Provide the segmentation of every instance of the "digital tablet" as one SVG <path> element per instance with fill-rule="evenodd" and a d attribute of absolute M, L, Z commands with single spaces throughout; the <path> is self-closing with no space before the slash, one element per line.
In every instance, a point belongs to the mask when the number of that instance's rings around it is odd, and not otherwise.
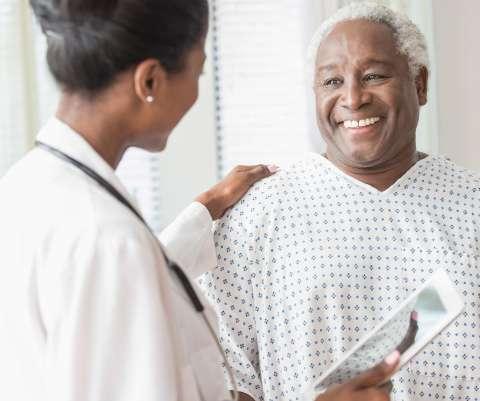
<path fill-rule="evenodd" d="M 347 353 L 321 376 L 316 382 L 305 394 L 305 399 L 310 401 L 333 385 L 344 383 L 379 363 L 394 350 L 398 350 L 401 355 L 397 370 L 413 357 L 460 314 L 464 307 L 464 302 L 455 289 L 454 285 L 445 271 L 439 268 L 432 277 L 406 299 L 384 320 L 365 336 Z"/>

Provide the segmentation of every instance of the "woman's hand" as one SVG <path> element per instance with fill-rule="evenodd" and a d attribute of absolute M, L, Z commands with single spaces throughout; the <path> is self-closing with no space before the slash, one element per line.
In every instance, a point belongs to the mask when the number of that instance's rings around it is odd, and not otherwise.
<path fill-rule="evenodd" d="M 257 165 L 253 166 L 236 166 L 226 177 L 213 187 L 196 198 L 195 200 L 203 204 L 209 211 L 213 220 L 221 218 L 229 208 L 233 206 L 237 201 L 241 199 L 253 184 L 262 179 L 271 176 L 280 169 L 276 166 L 272 165 Z"/>
<path fill-rule="evenodd" d="M 388 381 L 389 377 L 394 373 L 399 361 L 400 355 L 399 351 L 395 351 L 384 360 L 383 362 L 348 382 L 331 388 L 321 395 L 314 401 L 390 401 L 390 396 L 391 386 L 382 384 Z"/>

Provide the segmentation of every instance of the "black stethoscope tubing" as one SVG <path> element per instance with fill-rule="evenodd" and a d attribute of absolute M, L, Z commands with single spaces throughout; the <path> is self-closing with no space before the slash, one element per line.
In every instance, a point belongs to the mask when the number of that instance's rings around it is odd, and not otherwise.
<path fill-rule="evenodd" d="M 126 207 L 141 221 L 154 237 L 157 241 L 160 249 L 169 269 L 173 272 L 179 281 L 191 302 L 195 310 L 201 315 L 221 354 L 223 359 L 232 384 L 234 388 L 233 393 L 233 401 L 239 401 L 239 393 L 235 378 L 231 367 L 211 325 L 204 313 L 205 309 L 192 285 L 190 281 L 182 269 L 174 262 L 167 257 L 155 234 L 148 224 L 140 214 L 120 192 L 112 185 L 92 169 L 79 161 L 57 149 L 40 141 L 35 141 L 36 146 L 50 153 L 60 159 L 74 166 L 90 177 L 122 204 Z"/>
<path fill-rule="evenodd" d="M 67 162 L 76 167 L 95 181 L 116 199 L 131 211 L 146 227 L 155 237 L 155 235 L 153 231 L 141 215 L 119 191 L 111 184 L 92 169 L 79 161 L 57 149 L 40 141 L 36 141 L 36 146 Z M 169 269 L 175 274 L 189 298 L 195 310 L 200 313 L 204 311 L 204 307 L 199 298 L 190 281 L 182 269 L 175 263 L 168 258 L 162 248 L 160 247 L 161 251 Z"/>

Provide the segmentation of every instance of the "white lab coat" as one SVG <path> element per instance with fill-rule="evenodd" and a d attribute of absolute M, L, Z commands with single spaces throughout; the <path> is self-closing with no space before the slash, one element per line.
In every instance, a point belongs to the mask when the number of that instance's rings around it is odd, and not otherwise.
<path fill-rule="evenodd" d="M 221 357 L 204 323 L 193 309 L 183 290 L 172 277 L 153 237 L 134 215 L 95 182 L 74 167 L 39 148 L 31 151 L 0 180 L 0 400 L 23 401 L 214 401 L 226 396 L 222 378 Z M 161 236 L 170 257 L 178 262 L 193 277 L 214 266 L 216 261 L 211 230 L 212 222 L 207 210 L 201 204 L 193 203 Z M 83 138 L 57 119 L 52 119 L 40 132 L 38 139 L 61 150 L 94 169 L 127 198 L 131 200 L 111 168 L 88 144 Z"/>

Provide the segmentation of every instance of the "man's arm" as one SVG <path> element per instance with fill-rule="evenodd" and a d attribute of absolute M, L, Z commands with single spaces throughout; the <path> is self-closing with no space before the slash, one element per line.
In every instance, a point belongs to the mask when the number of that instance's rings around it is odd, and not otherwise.
<path fill-rule="evenodd" d="M 202 278 L 200 283 L 206 295 L 216 312 L 219 325 L 219 338 L 235 377 L 240 392 L 250 395 L 243 400 L 258 401 L 262 398 L 263 392 L 260 368 L 254 293 L 253 288 L 254 278 L 259 269 L 258 260 L 261 260 L 260 251 L 255 242 L 257 235 L 255 235 L 256 225 L 250 211 L 254 196 L 250 192 L 218 223 L 214 238 L 217 252 L 217 267 Z"/>

